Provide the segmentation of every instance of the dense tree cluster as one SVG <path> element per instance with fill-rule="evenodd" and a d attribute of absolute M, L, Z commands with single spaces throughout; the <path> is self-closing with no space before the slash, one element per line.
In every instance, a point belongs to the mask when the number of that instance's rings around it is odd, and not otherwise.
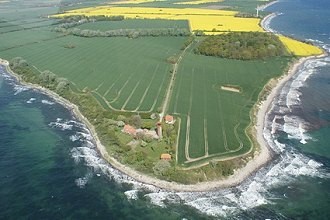
<path fill-rule="evenodd" d="M 287 51 L 282 43 L 276 35 L 270 33 L 250 32 L 230 32 L 232 33 L 206 37 L 196 49 L 195 53 L 210 56 L 215 56 L 225 58 L 246 60 L 257 59 L 261 59 L 275 56 L 279 56 L 286 55 Z"/>
<path fill-rule="evenodd" d="M 106 16 L 102 15 L 96 16 L 90 16 L 90 17 L 82 15 L 78 15 L 76 16 L 67 16 L 61 19 L 60 22 L 61 24 L 57 27 L 62 28 L 71 28 L 86 23 L 100 21 L 120 21 L 124 20 L 124 16 L 118 15 L 120 16 Z"/>
<path fill-rule="evenodd" d="M 255 18 L 258 16 L 255 14 L 248 13 L 242 12 L 235 14 L 235 17 L 248 18 Z"/>
<path fill-rule="evenodd" d="M 65 16 L 61 18 L 61 23 L 69 23 L 78 22 L 84 20 L 89 21 L 87 22 L 104 21 L 121 21 L 125 19 L 124 16 L 120 15 L 116 16 L 110 16 L 100 15 L 94 16 L 76 15 L 72 16 L 72 15 L 70 16 Z"/>

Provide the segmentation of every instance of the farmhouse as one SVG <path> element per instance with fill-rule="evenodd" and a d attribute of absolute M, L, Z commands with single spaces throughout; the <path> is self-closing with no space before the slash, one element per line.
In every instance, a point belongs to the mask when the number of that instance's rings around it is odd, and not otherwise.
<path fill-rule="evenodd" d="M 169 115 L 166 115 L 165 118 L 165 123 L 170 124 L 174 124 L 175 121 L 173 116 Z"/>
<path fill-rule="evenodd" d="M 126 124 L 123 129 L 122 132 L 129 134 L 133 136 L 136 136 L 137 131 L 136 130 L 133 126 Z"/>
<path fill-rule="evenodd" d="M 167 161 L 171 160 L 171 155 L 167 153 L 163 153 L 165 154 L 161 154 L 160 159 L 163 160 L 167 160 Z"/>

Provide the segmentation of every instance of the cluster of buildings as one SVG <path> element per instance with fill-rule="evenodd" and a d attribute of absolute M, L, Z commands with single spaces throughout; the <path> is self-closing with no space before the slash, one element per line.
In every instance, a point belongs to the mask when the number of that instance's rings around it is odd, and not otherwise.
<path fill-rule="evenodd" d="M 160 120 L 156 125 L 156 129 L 154 130 L 143 129 L 139 128 L 140 129 L 135 128 L 135 127 L 128 124 L 125 124 L 122 130 L 122 132 L 130 135 L 133 137 L 137 137 L 140 135 L 146 137 L 148 137 L 152 139 L 156 139 L 157 140 L 162 139 L 163 135 L 162 134 L 162 125 L 161 121 L 163 120 Z M 165 123 L 168 124 L 173 124 L 176 122 L 175 121 L 174 117 L 170 115 L 166 115 L 164 118 Z M 171 155 L 169 154 L 163 153 L 165 154 L 161 154 L 160 159 L 165 160 L 171 160 Z"/>

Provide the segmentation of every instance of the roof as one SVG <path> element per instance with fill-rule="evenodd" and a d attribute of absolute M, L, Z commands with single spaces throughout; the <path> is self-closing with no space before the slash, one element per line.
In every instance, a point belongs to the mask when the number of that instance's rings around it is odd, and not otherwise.
<path fill-rule="evenodd" d="M 166 115 L 165 117 L 165 121 L 166 123 L 170 123 L 174 121 L 174 117 L 170 115 Z"/>
<path fill-rule="evenodd" d="M 135 136 L 137 131 L 136 130 L 133 126 L 126 124 L 123 129 L 122 131 L 131 135 L 134 135 Z"/>
<path fill-rule="evenodd" d="M 171 155 L 167 153 L 161 154 L 161 157 L 159 157 L 163 160 L 171 160 Z"/>

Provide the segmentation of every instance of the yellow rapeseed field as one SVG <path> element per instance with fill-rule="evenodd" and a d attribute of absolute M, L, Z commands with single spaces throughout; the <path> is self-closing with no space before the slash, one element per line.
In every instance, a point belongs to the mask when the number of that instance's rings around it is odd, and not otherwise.
<path fill-rule="evenodd" d="M 280 39 L 284 44 L 290 52 L 297 56 L 304 56 L 319 55 L 323 53 L 323 51 L 318 47 L 305 43 L 280 35 L 279 37 Z"/>
<path fill-rule="evenodd" d="M 233 16 L 238 12 L 232 11 L 220 10 L 204 9 L 182 8 L 184 9 L 174 8 L 156 8 L 134 7 L 112 7 L 96 7 L 73 10 L 57 16 L 83 15 L 89 16 L 102 15 L 112 16 L 119 15 L 123 15 L 127 18 L 136 18 L 159 19 L 184 20 L 189 20 L 191 31 L 200 30 L 211 32 L 217 31 L 217 32 L 240 31 L 263 31 L 261 27 L 258 24 L 261 19 L 255 18 L 241 18 Z"/>
<path fill-rule="evenodd" d="M 261 32 L 265 31 L 259 26 L 260 18 L 246 18 L 234 17 L 237 12 L 232 11 L 208 9 L 188 8 L 160 8 L 138 7 L 121 7 L 101 6 L 99 7 L 92 7 L 68 11 L 62 14 L 56 15 L 53 17 L 60 17 L 76 15 L 94 16 L 99 15 L 111 16 L 122 15 L 126 18 L 157 19 L 184 20 L 189 20 L 190 29 L 191 31 L 202 30 L 206 34 L 212 35 L 216 34 L 227 33 L 231 31 L 257 31 Z M 284 36 L 280 36 L 280 39 L 290 52 L 298 56 L 306 56 L 322 54 L 322 50 L 318 47 L 295 40 Z M 149 0 L 134 0 L 137 2 L 147 1 Z"/>

